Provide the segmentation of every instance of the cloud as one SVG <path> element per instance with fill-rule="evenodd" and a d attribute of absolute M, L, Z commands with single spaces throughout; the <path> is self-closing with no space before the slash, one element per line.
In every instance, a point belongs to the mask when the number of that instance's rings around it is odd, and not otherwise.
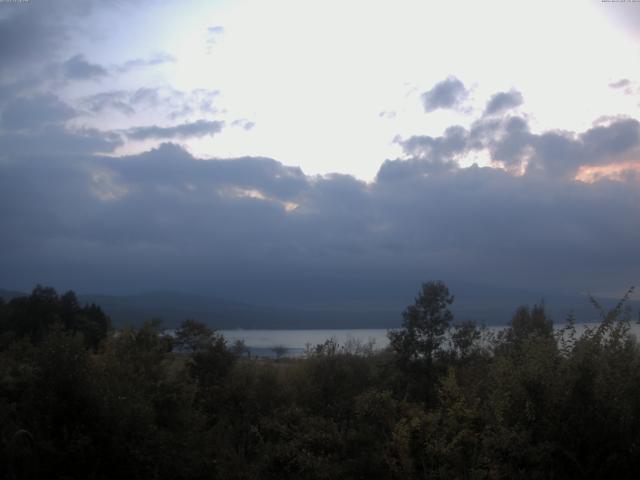
<path fill-rule="evenodd" d="M 141 87 L 135 90 L 111 90 L 97 93 L 86 97 L 81 100 L 82 104 L 94 113 L 100 113 L 108 109 L 112 109 L 128 115 L 136 113 L 137 109 L 152 109 L 172 102 L 176 99 L 179 103 L 183 98 L 182 94 L 171 92 L 167 94 L 163 94 L 160 88 Z"/>
<path fill-rule="evenodd" d="M 580 134 L 558 131 L 548 131 L 537 134 L 532 133 L 526 120 L 518 116 L 509 116 L 499 119 L 484 116 L 472 124 L 469 130 L 461 126 L 448 127 L 442 136 L 435 137 L 422 135 L 396 140 L 403 149 L 403 157 L 393 160 L 386 160 L 379 169 L 375 180 L 380 183 L 404 181 L 459 169 L 459 160 L 474 152 L 486 151 L 493 164 L 505 168 L 513 173 L 574 179 L 582 167 L 607 165 L 620 161 L 627 161 L 629 157 L 640 158 L 640 122 L 630 118 L 615 118 L 605 125 L 597 125 Z"/>
<path fill-rule="evenodd" d="M 609 87 L 614 89 L 618 89 L 627 87 L 631 85 L 631 81 L 628 79 L 620 79 L 620 80 L 613 82 L 609 83 Z"/>
<path fill-rule="evenodd" d="M 454 126 L 446 129 L 444 135 L 440 137 L 420 136 L 413 136 L 406 140 L 400 142 L 405 153 L 410 156 L 416 158 L 425 158 L 441 160 L 446 157 L 450 158 L 456 154 L 464 150 L 466 146 L 466 133 L 465 129 L 459 126 Z"/>
<path fill-rule="evenodd" d="M 460 103 L 466 99 L 468 92 L 461 81 L 454 77 L 450 77 L 438 83 L 430 90 L 422 94 L 421 98 L 426 112 L 431 112 L 440 109 L 454 109 L 459 107 Z"/>
<path fill-rule="evenodd" d="M 108 75 L 107 69 L 97 64 L 93 64 L 88 62 L 83 55 L 78 54 L 70 58 L 62 64 L 64 74 L 67 79 L 76 80 L 89 80 L 101 78 Z"/>
<path fill-rule="evenodd" d="M 0 120 L 0 124 L 4 129 L 9 130 L 37 129 L 45 125 L 61 123 L 72 118 L 76 115 L 76 111 L 53 94 L 43 94 L 30 97 L 19 97 L 7 103 L 2 111 L 2 115 Z"/>
<path fill-rule="evenodd" d="M 60 56 L 82 29 L 84 21 L 97 10 L 104 10 L 138 2 L 138 0 L 124 0 L 116 2 L 106 2 L 98 0 L 90 0 L 79 2 L 72 0 L 58 0 L 54 2 L 42 1 L 31 1 L 26 5 L 4 4 L 0 16 L 0 70 L 3 74 L 18 75 L 34 66 L 39 69 L 44 62 L 58 61 Z"/>
<path fill-rule="evenodd" d="M 632 83 L 629 79 L 621 79 L 614 82 L 609 83 L 609 87 L 613 89 L 622 90 L 625 95 L 633 95 L 634 91 Z"/>
<path fill-rule="evenodd" d="M 530 131 L 529 125 L 525 119 L 521 117 L 516 116 L 507 118 L 501 122 L 485 122 L 481 121 L 475 124 L 472 130 L 471 135 L 479 141 L 479 148 L 486 146 L 490 153 L 491 159 L 495 162 L 517 171 L 527 162 L 531 155 L 531 149 L 535 141 L 535 137 Z"/>
<path fill-rule="evenodd" d="M 530 144 L 533 150 L 532 158 L 527 168 L 532 172 L 542 173 L 555 176 L 574 177 L 582 165 L 601 165 L 613 162 L 623 154 L 633 152 L 640 144 L 640 123 L 634 119 L 620 119 L 608 125 L 594 127 L 576 136 L 562 132 L 546 132 L 539 135 L 531 136 Z"/>
<path fill-rule="evenodd" d="M 121 137 L 113 132 L 104 132 L 94 129 L 83 128 L 71 130 L 52 125 L 35 131 L 23 131 L 0 134 L 0 151 L 7 155 L 23 156 L 40 155 L 55 157 L 61 155 L 72 155 L 102 153 L 111 152 L 123 144 Z"/>
<path fill-rule="evenodd" d="M 210 52 L 212 48 L 218 41 L 224 32 L 224 28 L 221 26 L 213 26 L 208 28 L 207 29 L 207 41 L 206 39 L 207 50 Z"/>
<path fill-rule="evenodd" d="M 250 130 L 254 128 L 255 127 L 255 123 L 251 121 L 244 119 L 236 119 L 238 120 L 234 120 L 231 124 L 231 126 L 236 126 L 241 128 L 245 130 Z"/>
<path fill-rule="evenodd" d="M 175 58 L 167 54 L 157 54 L 147 59 L 143 59 L 139 58 L 128 61 L 121 65 L 107 66 L 89 62 L 83 54 L 77 54 L 60 63 L 51 63 L 46 70 L 46 75 L 64 84 L 67 81 L 76 81 L 99 80 L 110 75 L 115 75 L 124 74 L 138 68 L 153 66 L 165 63 L 174 62 Z"/>
<path fill-rule="evenodd" d="M 473 123 L 469 131 L 458 126 L 455 137 L 449 133 L 434 139 L 430 137 L 413 137 L 404 141 L 405 151 L 412 156 L 420 152 L 424 160 L 442 162 L 470 152 L 486 149 L 494 163 L 520 174 L 524 169 L 531 174 L 573 178 L 582 166 L 606 165 L 619 160 L 626 155 L 634 155 L 640 147 L 640 122 L 631 118 L 612 118 L 607 125 L 597 125 L 580 134 L 555 130 L 547 131 L 537 134 L 532 133 L 526 120 L 518 116 L 507 116 L 501 119 L 482 118 Z"/>
<path fill-rule="evenodd" d="M 462 126 L 448 127 L 443 136 L 438 137 L 424 136 L 413 136 L 405 140 L 397 139 L 403 150 L 405 157 L 397 160 L 386 160 L 380 168 L 376 177 L 377 182 L 385 182 L 403 180 L 410 178 L 432 174 L 457 168 L 455 157 L 468 150 L 468 133 Z"/>
<path fill-rule="evenodd" d="M 13 8 L 9 13 L 0 19 L 0 57 L 2 61 L 0 65 L 0 72 L 9 72 L 17 67 L 23 67 L 31 62 L 46 59 L 49 54 L 56 51 L 67 38 L 66 26 L 45 15 L 41 15 L 40 8 Z M 3 13 L 7 12 L 6 8 Z"/>
<path fill-rule="evenodd" d="M 165 118 L 172 122 L 185 117 L 190 119 L 194 116 L 211 116 L 221 113 L 214 102 L 219 94 L 217 90 L 196 89 L 191 91 L 183 91 L 165 87 L 142 87 L 137 89 L 127 90 L 123 89 L 117 90 L 108 90 L 90 95 L 79 99 L 79 105 L 89 112 L 96 115 L 114 111 L 127 116 L 133 116 L 137 114 L 146 112 L 155 117 Z M 253 123 L 245 119 L 240 119 L 233 122 L 233 125 L 249 129 L 253 127 Z"/>
<path fill-rule="evenodd" d="M 56 91 L 62 88 L 67 87 L 70 82 L 82 82 L 91 81 L 98 82 L 110 76 L 114 81 L 117 76 L 125 71 L 121 66 L 107 66 L 91 62 L 82 54 L 76 54 L 61 62 L 48 62 L 38 73 L 39 79 L 38 86 L 40 90 L 45 89 L 52 91 Z"/>
<path fill-rule="evenodd" d="M 140 58 L 132 59 L 114 68 L 117 73 L 127 73 L 135 69 L 148 67 L 160 65 L 168 63 L 173 63 L 177 60 L 172 56 L 166 53 L 158 53 L 146 59 Z"/>
<path fill-rule="evenodd" d="M 161 98 L 159 90 L 158 88 L 141 87 L 134 92 L 130 97 L 130 102 L 135 105 L 145 104 L 149 106 L 157 106 L 161 102 Z"/>
<path fill-rule="evenodd" d="M 207 135 L 213 135 L 220 132 L 224 126 L 224 121 L 215 121 L 199 120 L 194 122 L 182 124 L 170 127 L 161 127 L 156 125 L 130 128 L 126 133 L 128 138 L 134 140 L 159 139 L 169 139 L 180 138 L 199 137 Z"/>
<path fill-rule="evenodd" d="M 108 109 L 112 109 L 129 116 L 137 112 L 130 104 L 128 91 L 120 90 L 116 91 L 107 91 L 98 93 L 85 98 L 82 100 L 82 104 L 86 106 L 92 113 L 101 113 Z"/>
<path fill-rule="evenodd" d="M 149 289 L 165 288 L 209 292 L 228 297 L 296 302 L 322 301 L 333 302 L 360 295 L 375 303 L 396 295 L 409 295 L 421 279 L 436 278 L 543 289 L 596 289 L 603 286 L 624 285 L 637 277 L 638 271 L 632 262 L 640 237 L 638 180 L 579 182 L 569 178 L 511 174 L 501 169 L 473 167 L 432 170 L 428 175 L 406 175 L 400 183 L 383 177 L 384 165 L 377 181 L 367 184 L 348 175 L 307 176 L 300 170 L 267 158 L 247 157 L 223 160 L 196 159 L 178 146 L 166 144 L 147 153 L 119 158 L 53 155 L 42 149 L 35 155 L 0 161 L 0 208 L 5 234 L 0 239 L 1 283 L 32 284 L 36 279 L 57 284 L 79 284 L 85 289 Z M 612 130 L 583 132 L 573 139 L 587 150 L 600 134 L 615 145 L 626 127 L 615 125 Z M 464 132 L 456 129 L 441 139 L 427 140 L 428 150 L 452 140 Z"/>
<path fill-rule="evenodd" d="M 504 101 L 489 115 L 483 114 L 468 126 L 451 125 L 440 135 L 416 135 L 396 140 L 403 154 L 382 164 L 374 182 L 366 183 L 348 175 L 313 176 L 269 158 L 200 159 L 171 143 L 138 155 L 106 156 L 128 140 L 178 140 L 221 132 L 223 121 L 201 120 L 169 126 L 151 125 L 116 131 L 75 128 L 77 111 L 53 95 L 16 97 L 5 104 L 0 119 L 0 208 L 4 234 L 0 238 L 0 285 L 22 288 L 41 282 L 96 291 L 178 289 L 262 302 L 336 303 L 358 299 L 377 305 L 409 295 L 422 280 L 433 278 L 537 289 L 610 290 L 633 282 L 640 272 L 632 261 L 640 236 L 640 218 L 635 214 L 640 200 L 640 175 L 631 173 L 640 159 L 640 123 L 634 118 L 611 117 L 582 132 L 532 131 L 527 118 L 513 113 Z M 216 92 L 148 88 L 108 91 L 82 99 L 81 105 L 95 113 L 114 108 L 126 113 L 151 108 L 175 108 L 185 104 L 197 112 L 204 101 L 216 98 Z M 593 176 L 591 183 L 575 179 L 585 168 L 613 166 L 624 167 L 624 174 Z M 491 167 L 465 166 L 459 162 L 479 152 L 486 153 Z M 241 118 L 231 124 L 245 129 L 251 122 Z"/>
<path fill-rule="evenodd" d="M 485 115 L 492 115 L 497 113 L 501 113 L 507 110 L 517 107 L 523 103 L 523 98 L 521 93 L 514 90 L 507 92 L 498 92 L 491 97 L 485 109 Z"/>
<path fill-rule="evenodd" d="M 603 125 L 593 127 L 580 135 L 579 137 L 582 142 L 584 150 L 584 157 L 589 160 L 618 155 L 626 152 L 636 147 L 640 144 L 640 122 L 631 118 L 621 118 L 613 121 L 608 125 Z"/>

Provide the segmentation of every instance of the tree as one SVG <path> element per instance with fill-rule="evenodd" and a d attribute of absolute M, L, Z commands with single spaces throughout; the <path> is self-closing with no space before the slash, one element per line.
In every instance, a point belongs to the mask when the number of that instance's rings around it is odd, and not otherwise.
<path fill-rule="evenodd" d="M 403 324 L 401 329 L 389 332 L 390 346 L 400 373 L 399 383 L 396 388 L 404 391 L 405 398 L 412 398 L 430 403 L 437 399 L 437 385 L 438 373 L 445 373 L 444 363 L 435 360 L 444 360 L 442 345 L 445 341 L 453 319 L 453 315 L 449 308 L 454 299 L 445 284 L 439 280 L 422 283 L 422 287 L 413 305 L 408 306 L 403 313 Z"/>
<path fill-rule="evenodd" d="M 272 347 L 271 348 L 271 349 L 276 356 L 277 360 L 281 359 L 287 352 L 288 350 L 285 346 L 281 345 L 276 345 Z"/>
<path fill-rule="evenodd" d="M 454 326 L 454 331 L 451 337 L 452 346 L 456 355 L 460 358 L 467 358 L 473 351 L 474 347 L 481 338 L 481 331 L 473 321 L 466 321 Z"/>
<path fill-rule="evenodd" d="M 228 349 L 225 338 L 217 333 L 213 333 L 210 342 L 203 347 L 195 351 L 192 355 L 189 367 L 191 375 L 195 380 L 198 386 L 203 389 L 223 384 L 227 377 L 236 359 L 234 353 Z"/>
<path fill-rule="evenodd" d="M 454 302 L 454 297 L 450 293 L 448 288 L 442 281 L 430 281 L 423 284 L 414 304 L 407 307 L 403 314 L 403 324 L 400 330 L 392 331 L 388 334 L 392 348 L 403 363 L 421 362 L 430 364 L 444 342 L 454 316 L 448 307 Z"/>
<path fill-rule="evenodd" d="M 555 342 L 553 330 L 553 322 L 546 312 L 543 302 L 539 305 L 534 305 L 531 309 L 527 306 L 520 306 L 516 311 L 508 327 L 501 334 L 509 345 L 519 345 L 528 340 L 543 339 Z"/>
<path fill-rule="evenodd" d="M 176 329 L 174 343 L 178 349 L 192 353 L 204 349 L 214 341 L 215 334 L 214 331 L 204 324 L 193 319 L 187 319 L 180 323 L 179 329 Z"/>
<path fill-rule="evenodd" d="M 233 344 L 231 347 L 231 351 L 237 356 L 240 357 L 244 355 L 245 353 L 249 356 L 251 355 L 249 347 L 248 347 L 243 339 L 237 339 Z"/>
<path fill-rule="evenodd" d="M 106 339 L 110 326 L 109 317 L 97 306 L 93 304 L 80 306 L 76 295 L 73 291 L 69 291 L 59 297 L 54 288 L 37 285 L 29 296 L 17 297 L 11 300 L 2 308 L 3 312 L 0 316 L 0 332 L 9 334 L 19 338 L 26 337 L 34 343 L 38 343 L 44 340 L 54 325 L 59 324 L 67 331 L 72 334 L 78 333 L 82 334 L 85 345 L 95 350 L 102 340 Z"/>

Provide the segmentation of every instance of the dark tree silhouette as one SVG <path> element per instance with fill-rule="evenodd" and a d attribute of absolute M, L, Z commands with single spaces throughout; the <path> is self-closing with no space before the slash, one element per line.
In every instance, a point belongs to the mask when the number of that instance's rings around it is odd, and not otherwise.
<path fill-rule="evenodd" d="M 204 324 L 192 319 L 187 319 L 180 323 L 179 327 L 175 332 L 174 345 L 180 350 L 192 353 L 203 350 L 214 341 L 215 334 L 213 330 Z"/>
<path fill-rule="evenodd" d="M 453 319 L 453 315 L 449 308 L 454 299 L 445 284 L 440 281 L 431 281 L 423 284 L 414 304 L 407 307 L 403 314 L 403 319 L 402 329 L 390 332 L 389 337 L 392 348 L 403 363 L 417 362 L 430 363 L 446 339 L 446 335 Z"/>
<path fill-rule="evenodd" d="M 12 299 L 3 308 L 4 313 L 0 317 L 0 330 L 5 333 L 9 332 L 17 338 L 27 338 L 33 342 L 38 343 L 46 337 L 55 324 L 60 324 L 63 329 L 73 334 L 78 333 L 82 335 L 85 345 L 95 350 L 101 341 L 105 339 L 110 327 L 110 320 L 100 307 L 94 304 L 81 306 L 74 291 L 69 291 L 59 297 L 55 289 L 38 285 L 33 290 L 31 295 Z"/>

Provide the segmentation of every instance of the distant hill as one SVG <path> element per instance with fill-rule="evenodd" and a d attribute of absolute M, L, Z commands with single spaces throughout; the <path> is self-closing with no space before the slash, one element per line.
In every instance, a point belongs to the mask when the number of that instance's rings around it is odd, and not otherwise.
<path fill-rule="evenodd" d="M 332 308 L 311 306 L 305 307 L 264 306 L 232 301 L 215 297 L 179 292 L 149 292 L 149 293 L 126 295 L 79 294 L 78 299 L 82 304 L 94 303 L 100 306 L 109 316 L 115 326 L 139 325 L 148 320 L 159 319 L 170 329 L 186 318 L 194 318 L 218 329 L 233 329 L 237 328 L 252 329 L 356 328 L 389 328 L 399 325 L 400 315 L 398 310 L 341 306 Z M 17 297 L 29 295 L 27 293 L 0 289 L 0 297 L 6 300 Z"/>
<path fill-rule="evenodd" d="M 138 324 L 153 318 L 160 318 L 166 326 L 173 327 L 186 318 L 193 318 L 206 323 L 217 329 L 252 328 L 366 328 L 385 328 L 397 325 L 392 312 L 367 310 L 357 311 L 346 309 L 287 307 L 255 305 L 193 294 L 170 292 L 153 292 L 144 294 L 120 296 L 106 295 L 79 295 L 80 302 L 92 302 L 101 306 L 116 325 L 131 324 Z M 399 322 L 400 316 L 396 311 L 395 316 Z"/>
<path fill-rule="evenodd" d="M 29 294 L 23 292 L 15 291 L 0 289 L 0 298 L 1 298 L 6 301 L 10 300 L 14 298 L 23 296 L 27 296 Z"/>
<path fill-rule="evenodd" d="M 216 329 L 288 329 L 383 328 L 394 328 L 400 326 L 402 319 L 401 311 L 412 301 L 411 297 L 396 301 L 374 299 L 368 301 L 298 305 L 293 306 L 274 302 L 270 305 L 260 305 L 189 293 L 171 292 L 151 292 L 142 294 L 122 295 L 86 294 L 77 295 L 81 303 L 96 303 L 109 315 L 114 326 L 139 325 L 145 321 L 156 318 L 161 319 L 166 327 L 171 328 L 186 318 L 193 318 L 206 323 Z M 471 320 L 488 325 L 502 325 L 507 323 L 519 305 L 532 305 L 543 300 L 556 324 L 562 323 L 572 311 L 578 322 L 598 321 L 598 314 L 585 295 L 573 294 L 558 294 L 545 296 L 531 292 L 487 287 L 472 287 L 460 285 L 450 289 L 456 294 L 453 309 L 456 321 Z M 27 294 L 28 293 L 0 289 L 0 297 L 6 300 Z M 612 308 L 618 299 L 599 299 L 605 308 Z M 640 302 L 636 301 L 628 303 L 637 312 L 640 306 Z"/>
<path fill-rule="evenodd" d="M 600 320 L 598 312 L 590 302 L 587 294 L 559 292 L 538 292 L 511 288 L 471 285 L 454 285 L 450 288 L 456 297 L 453 306 L 453 310 L 457 320 L 471 320 L 488 325 L 503 325 L 508 323 L 517 307 L 521 305 L 530 305 L 544 303 L 546 309 L 556 324 L 564 323 L 571 313 L 579 323 L 596 322 Z M 597 301 L 606 309 L 611 309 L 619 302 L 620 298 L 609 298 L 596 296 Z M 640 301 L 632 300 L 626 304 L 636 312 L 640 309 Z"/>

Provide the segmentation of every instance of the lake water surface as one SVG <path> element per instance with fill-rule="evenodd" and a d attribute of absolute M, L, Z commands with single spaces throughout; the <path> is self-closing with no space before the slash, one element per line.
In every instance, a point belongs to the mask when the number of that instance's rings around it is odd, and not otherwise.
<path fill-rule="evenodd" d="M 287 356 L 298 356 L 303 355 L 307 347 L 313 347 L 333 338 L 342 346 L 351 339 L 365 343 L 370 341 L 374 342 L 375 348 L 384 348 L 389 344 L 386 336 L 388 329 L 336 329 L 314 330 L 239 330 L 221 330 L 217 331 L 224 336 L 231 346 L 237 340 L 243 340 L 252 355 L 268 357 L 275 357 L 273 347 L 285 347 Z"/>
<path fill-rule="evenodd" d="M 252 356 L 269 357 L 276 357 L 274 347 L 284 347 L 286 356 L 303 356 L 306 350 L 333 338 L 341 345 L 353 340 L 363 343 L 373 342 L 375 349 L 385 348 L 389 342 L 387 335 L 388 329 L 335 329 L 313 330 L 238 330 L 219 330 L 218 332 L 224 336 L 230 345 L 239 340 L 243 340 Z M 578 333 L 587 327 L 597 325 L 594 323 L 576 324 Z M 489 326 L 486 331 L 496 333 L 506 327 L 502 326 Z M 640 325 L 632 323 L 632 331 L 637 337 L 640 333 Z M 564 324 L 558 324 L 556 328 L 562 328 Z"/>

